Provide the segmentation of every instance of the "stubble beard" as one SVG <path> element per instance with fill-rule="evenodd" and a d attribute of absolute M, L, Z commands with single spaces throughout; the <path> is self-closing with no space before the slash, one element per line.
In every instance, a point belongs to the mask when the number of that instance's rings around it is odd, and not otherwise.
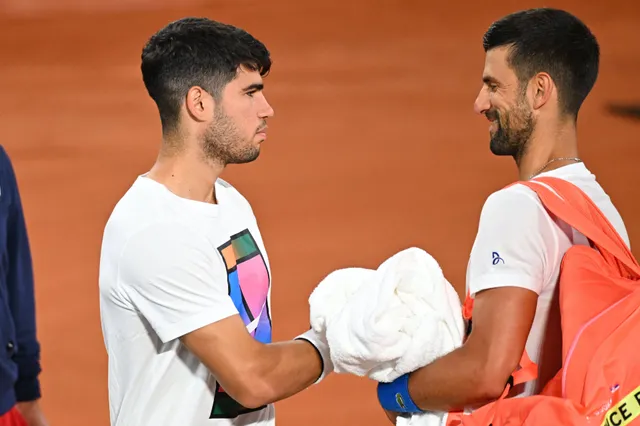
<path fill-rule="evenodd" d="M 251 162 L 257 159 L 260 153 L 260 148 L 251 144 L 251 142 L 244 139 L 233 121 L 224 111 L 221 107 L 217 106 L 215 112 L 216 119 L 206 131 L 202 140 L 202 151 L 206 160 L 221 164 L 223 166 L 230 164 L 242 164 Z"/>
<path fill-rule="evenodd" d="M 486 114 L 488 117 L 497 121 L 498 128 L 494 134 L 490 137 L 490 150 L 494 155 L 505 156 L 512 156 L 519 165 L 521 159 L 526 153 L 530 141 L 535 128 L 535 120 L 531 111 L 521 99 L 518 103 L 511 111 L 501 114 L 497 111 L 492 111 Z"/>

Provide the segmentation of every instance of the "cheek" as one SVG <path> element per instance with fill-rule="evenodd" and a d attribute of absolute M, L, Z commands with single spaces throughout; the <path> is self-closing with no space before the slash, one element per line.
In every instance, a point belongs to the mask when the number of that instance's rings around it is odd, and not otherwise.
<path fill-rule="evenodd" d="M 495 94 L 491 97 L 490 104 L 490 109 L 494 112 L 498 119 L 501 124 L 503 123 L 504 117 L 508 114 L 509 108 L 508 104 L 504 100 L 501 96 Z"/>
<path fill-rule="evenodd" d="M 491 106 L 492 109 L 499 111 L 503 111 L 507 105 L 507 104 L 504 98 L 501 94 L 496 92 L 492 92 L 490 95 L 489 99 Z"/>
<path fill-rule="evenodd" d="M 243 129 L 248 121 L 252 110 L 251 99 L 247 96 L 243 96 L 229 99 L 223 104 L 223 112 L 239 129 Z"/>
<path fill-rule="evenodd" d="M 252 114 L 245 114 L 244 116 L 243 114 L 241 125 L 242 125 L 242 129 L 245 133 L 250 134 L 254 134 L 258 126 L 256 123 L 256 116 Z"/>
<path fill-rule="evenodd" d="M 228 115 L 233 123 L 235 128 L 238 133 L 243 135 L 249 133 L 251 125 L 250 116 L 245 109 L 237 109 Z"/>
<path fill-rule="evenodd" d="M 243 105 L 242 109 L 238 111 L 238 117 L 241 121 L 245 127 L 253 125 L 256 119 L 255 106 L 253 101 L 249 97 Z"/>
<path fill-rule="evenodd" d="M 517 106 L 512 105 L 503 98 L 496 96 L 492 102 L 492 108 L 497 114 L 500 122 L 503 126 L 507 120 L 512 114 L 514 110 Z"/>

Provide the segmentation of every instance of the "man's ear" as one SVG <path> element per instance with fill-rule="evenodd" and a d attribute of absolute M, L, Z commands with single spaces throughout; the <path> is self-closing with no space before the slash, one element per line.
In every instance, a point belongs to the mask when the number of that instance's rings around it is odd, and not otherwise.
<path fill-rule="evenodd" d="M 186 109 L 190 116 L 196 121 L 201 122 L 211 120 L 212 112 L 215 106 L 212 96 L 201 87 L 197 86 L 193 86 L 188 91 L 185 99 Z"/>
<path fill-rule="evenodd" d="M 534 76 L 530 83 L 532 87 L 533 97 L 533 109 L 539 109 L 548 103 L 555 91 L 555 85 L 550 75 L 544 72 L 540 72 Z"/>

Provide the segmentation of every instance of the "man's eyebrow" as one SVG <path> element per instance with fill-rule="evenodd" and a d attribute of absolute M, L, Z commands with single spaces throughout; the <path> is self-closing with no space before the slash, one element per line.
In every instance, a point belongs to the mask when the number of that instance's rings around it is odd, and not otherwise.
<path fill-rule="evenodd" d="M 498 80 L 491 76 L 487 75 L 484 75 L 482 81 L 486 84 L 499 84 Z"/>
<path fill-rule="evenodd" d="M 263 90 L 264 86 L 264 84 L 262 83 L 253 83 L 243 89 L 244 92 L 255 91 L 259 91 Z"/>

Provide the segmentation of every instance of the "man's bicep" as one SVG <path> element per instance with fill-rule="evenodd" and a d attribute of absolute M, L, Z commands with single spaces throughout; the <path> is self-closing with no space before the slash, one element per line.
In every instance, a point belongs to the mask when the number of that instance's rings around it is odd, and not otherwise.
<path fill-rule="evenodd" d="M 128 242 L 121 260 L 120 277 L 123 287 L 139 312 L 143 315 L 164 343 L 175 339 L 191 331 L 238 313 L 229 295 L 224 268 L 215 255 L 214 249 L 200 236 L 194 235 L 182 228 L 165 227 L 161 229 L 148 229 L 133 238 Z"/>
<path fill-rule="evenodd" d="M 466 344 L 482 358 L 486 367 L 485 374 L 499 383 L 505 383 L 520 361 L 531 329 L 537 305 L 538 295 L 533 291 L 517 286 L 503 286 L 482 291 L 477 294 L 474 302 L 472 331 Z"/>

